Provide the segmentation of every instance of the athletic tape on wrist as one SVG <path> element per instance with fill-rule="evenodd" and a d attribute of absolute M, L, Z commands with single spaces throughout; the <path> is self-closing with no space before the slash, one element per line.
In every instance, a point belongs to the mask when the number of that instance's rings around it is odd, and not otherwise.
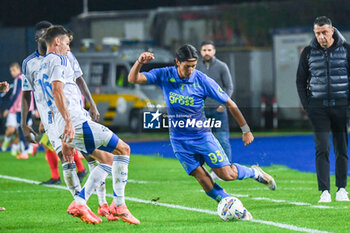
<path fill-rule="evenodd" d="M 250 132 L 250 129 L 248 125 L 246 123 L 244 126 L 240 127 L 243 134 L 244 133 Z"/>

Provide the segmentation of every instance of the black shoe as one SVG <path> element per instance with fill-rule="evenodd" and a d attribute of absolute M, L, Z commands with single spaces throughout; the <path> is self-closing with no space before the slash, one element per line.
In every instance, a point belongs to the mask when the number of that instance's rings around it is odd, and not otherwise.
<path fill-rule="evenodd" d="M 85 177 L 85 175 L 86 177 L 88 173 L 86 168 L 85 170 L 81 172 L 77 172 L 78 177 L 80 181 L 81 184 L 82 182 Z"/>
<path fill-rule="evenodd" d="M 45 182 L 41 182 L 40 185 L 57 185 L 61 184 L 61 182 L 60 178 L 56 179 L 51 178 L 50 180 L 49 178 L 49 180 Z"/>

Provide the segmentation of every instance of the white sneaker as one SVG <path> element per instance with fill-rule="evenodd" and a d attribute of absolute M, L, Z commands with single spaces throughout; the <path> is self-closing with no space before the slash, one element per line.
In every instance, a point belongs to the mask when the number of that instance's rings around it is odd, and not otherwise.
<path fill-rule="evenodd" d="M 339 191 L 336 192 L 336 201 L 350 201 L 348 197 L 348 193 L 344 188 L 340 188 Z"/>
<path fill-rule="evenodd" d="M 218 177 L 214 171 L 212 171 L 210 172 L 210 176 L 211 176 L 213 180 L 222 180 L 222 179 Z"/>
<path fill-rule="evenodd" d="M 320 203 L 327 203 L 331 202 L 331 196 L 328 190 L 324 190 L 321 195 L 320 198 L 321 199 L 317 202 Z"/>
<path fill-rule="evenodd" d="M 259 182 L 260 183 L 265 184 L 269 189 L 274 190 L 276 189 L 276 183 L 273 177 L 268 174 L 261 169 L 258 165 L 254 165 L 250 167 L 253 168 L 255 172 L 255 180 Z"/>

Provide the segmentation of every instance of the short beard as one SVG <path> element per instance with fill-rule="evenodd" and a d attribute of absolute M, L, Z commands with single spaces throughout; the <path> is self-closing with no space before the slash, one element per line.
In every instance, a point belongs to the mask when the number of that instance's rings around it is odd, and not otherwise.
<path fill-rule="evenodd" d="M 213 59 L 212 58 L 206 59 L 204 57 L 204 62 L 209 62 Z"/>

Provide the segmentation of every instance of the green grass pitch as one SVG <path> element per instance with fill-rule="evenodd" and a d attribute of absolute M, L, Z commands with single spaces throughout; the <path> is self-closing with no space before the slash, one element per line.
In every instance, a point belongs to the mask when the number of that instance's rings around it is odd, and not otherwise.
<path fill-rule="evenodd" d="M 317 190 L 316 175 L 311 173 L 304 173 L 281 166 L 265 167 L 265 171 L 274 176 L 277 183 L 277 191 L 270 191 L 264 186 L 251 179 L 247 180 L 230 182 L 218 181 L 228 192 L 239 198 L 254 217 L 254 221 L 244 221 L 224 222 L 215 214 L 217 203 L 205 195 L 200 186 L 193 178 L 187 175 L 177 160 L 158 157 L 141 156 L 133 155 L 129 166 L 129 181 L 126 187 L 126 197 L 131 198 L 138 198 L 137 201 L 129 199 L 126 201 L 130 210 L 142 223 L 137 226 L 128 224 L 121 221 L 109 222 L 104 217 L 102 223 L 96 225 L 86 224 L 66 213 L 66 209 L 72 200 L 71 194 L 66 190 L 18 181 L 11 180 L 3 176 L 17 177 L 37 181 L 43 181 L 48 179 L 50 175 L 49 168 L 42 152 L 27 160 L 17 160 L 8 153 L 0 153 L 0 206 L 6 207 L 6 211 L 0 211 L 0 232 L 169 232 L 316 232 L 348 232 L 350 228 L 350 202 L 334 202 L 336 188 L 334 184 L 334 176 L 331 177 L 332 187 L 332 203 L 321 205 L 317 203 L 320 194 Z M 96 214 L 98 205 L 96 195 L 92 195 L 87 203 Z M 109 205 L 112 199 L 111 175 L 106 179 L 108 198 Z M 179 209 L 185 207 L 197 209 Z M 158 205 L 153 203 L 161 203 L 166 205 Z"/>

